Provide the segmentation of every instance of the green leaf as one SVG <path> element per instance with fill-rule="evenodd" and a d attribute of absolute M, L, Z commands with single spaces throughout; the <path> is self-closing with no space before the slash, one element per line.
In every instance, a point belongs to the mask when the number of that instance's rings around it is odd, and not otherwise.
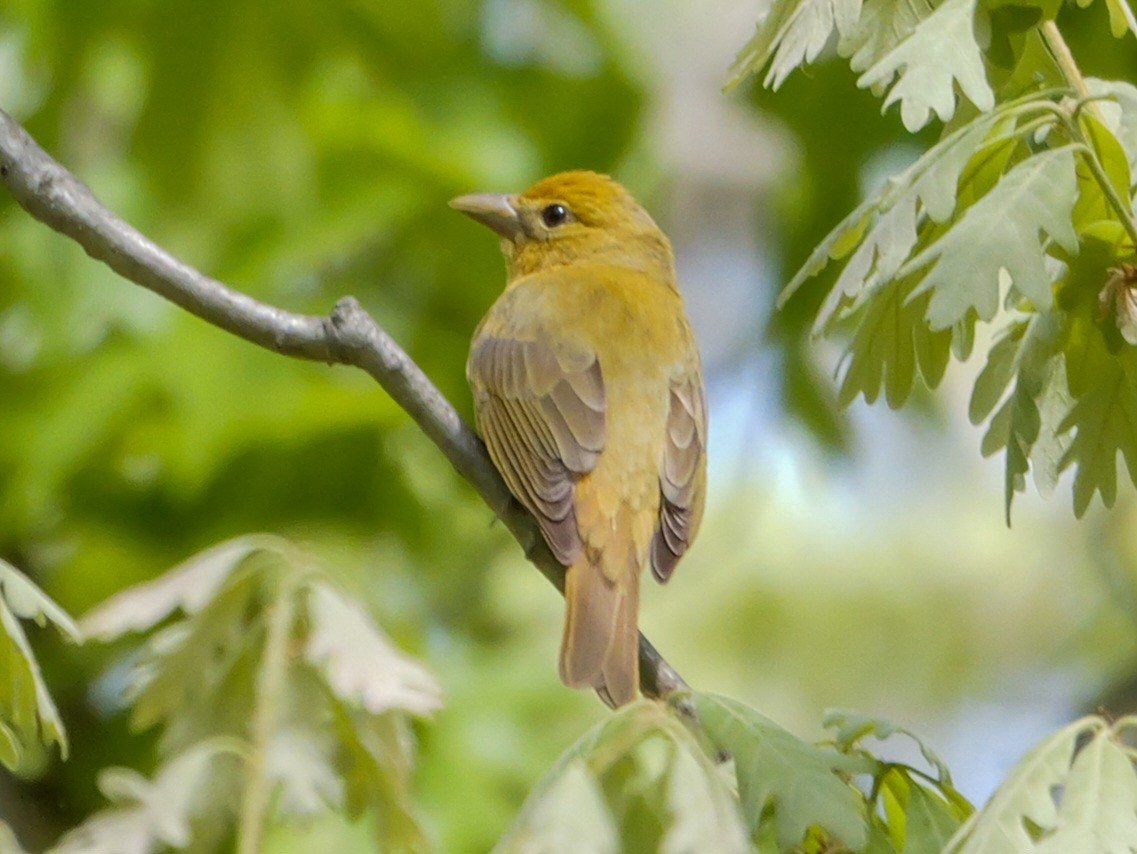
<path fill-rule="evenodd" d="M 497 854 L 521 852 L 630 851 L 656 851 L 678 854 L 689 852 L 746 852 L 750 850 L 738 804 L 721 773 L 686 728 L 657 703 L 641 702 L 625 707 L 581 737 L 559 760 L 532 792 L 512 826 L 493 851 Z M 574 830 L 586 816 L 593 816 L 593 827 L 587 832 Z M 578 807 L 585 815 L 573 817 L 560 814 Z M 579 833 L 579 840 L 568 834 Z"/>
<path fill-rule="evenodd" d="M 985 76 L 982 52 L 975 37 L 976 0 L 946 0 L 932 14 L 920 21 L 909 34 L 863 74 L 858 81 L 860 88 L 890 87 L 882 108 L 886 110 L 893 103 L 900 102 L 902 124 L 913 133 L 927 124 L 933 111 L 944 122 L 951 120 L 956 108 L 956 86 L 980 111 L 989 111 L 994 105 L 994 94 Z"/>
<path fill-rule="evenodd" d="M 879 192 L 864 202 L 827 235 L 779 296 L 778 305 L 782 306 L 805 281 L 822 270 L 829 261 L 853 253 L 819 312 L 813 328 L 814 334 L 828 332 L 836 321 L 845 317 L 871 296 L 873 289 L 884 286 L 896 275 L 917 242 L 917 229 L 927 217 L 937 223 L 947 222 L 956 208 L 958 186 L 972 193 L 977 182 L 976 148 L 1002 150 L 1014 140 L 1014 126 L 1000 130 L 1005 121 L 997 111 L 979 117 L 948 135 L 899 175 L 889 180 Z M 998 131 L 993 139 L 987 140 L 993 131 Z"/>
<path fill-rule="evenodd" d="M 910 785 L 907 809 L 907 835 L 905 849 L 906 854 L 939 854 L 961 823 L 961 819 L 954 812 L 952 806 L 945 799 L 910 780 Z"/>
<path fill-rule="evenodd" d="M 765 86 L 776 90 L 793 70 L 804 63 L 812 62 L 825 46 L 835 28 L 842 36 L 850 31 L 861 13 L 861 0 L 775 0 L 768 13 L 759 24 L 755 34 L 739 53 L 731 67 L 731 76 L 725 88 L 729 90 L 750 75 L 760 73 L 769 63 L 769 69 L 763 82 Z"/>
<path fill-rule="evenodd" d="M 1081 117 L 1082 125 L 1092 145 L 1094 154 L 1117 194 L 1123 200 L 1128 199 L 1132 182 L 1129 158 L 1120 140 L 1111 129 L 1096 118 L 1092 112 L 1086 110 Z M 1111 223 L 1118 222 L 1117 214 L 1090 167 L 1086 157 L 1080 157 L 1077 162 L 1078 198 L 1072 212 L 1072 221 L 1078 232 L 1083 233 L 1100 223 Z M 1102 102 L 1101 106 L 1106 106 L 1108 102 Z"/>
<path fill-rule="evenodd" d="M 969 414 L 974 424 L 987 417 L 1013 378 L 1014 386 L 993 417 L 982 440 L 981 451 L 986 457 L 1006 448 L 1005 481 L 1005 509 L 1008 525 L 1014 493 L 1025 490 L 1025 475 L 1033 469 L 1036 484 L 1043 495 L 1048 495 L 1057 482 L 1063 456 L 1070 443 L 1058 431 L 1059 424 L 1071 407 L 1071 399 L 1067 390 L 1064 353 L 1065 318 L 1057 312 L 1046 312 L 1010 326 L 989 352 L 987 364 L 977 379 L 971 401 Z"/>
<path fill-rule="evenodd" d="M 199 815 L 201 802 L 214 780 L 214 765 L 219 758 L 233 749 L 229 746 L 215 741 L 190 748 L 162 766 L 152 782 L 131 769 L 110 767 L 99 774 L 99 786 L 106 797 L 115 805 L 92 816 L 66 835 L 53 850 L 53 854 L 129 854 L 159 850 L 163 847 L 185 848 L 192 840 L 191 822 Z"/>
<path fill-rule="evenodd" d="M 395 712 L 376 716 L 359 713 L 335 701 L 331 710 L 340 753 L 337 766 L 344 780 L 348 816 L 357 817 L 367 808 L 376 815 L 376 830 L 379 850 L 393 854 L 425 854 L 432 850 L 412 802 L 411 777 L 414 761 L 414 740 L 406 717 Z"/>
<path fill-rule="evenodd" d="M 1130 854 L 1137 849 L 1137 777 L 1131 757 L 1114 739 L 1110 730 L 1099 730 L 1091 741 L 1078 751 L 1063 787 L 1057 825 L 1042 841 L 1035 850 L 1036 854 L 1068 854 L 1072 852 L 1093 852 L 1097 854 Z"/>
<path fill-rule="evenodd" d="M 849 360 L 838 395 L 839 402 L 845 406 L 861 393 L 869 404 L 875 401 L 883 385 L 889 407 L 896 410 L 906 401 L 913 387 L 918 366 L 929 388 L 935 388 L 941 380 L 950 357 L 952 330 L 931 331 L 924 318 L 930 298 L 926 294 L 914 300 L 907 299 L 917 285 L 917 279 L 894 279 L 873 294 L 858 325 L 850 350 Z"/>
<path fill-rule="evenodd" d="M 144 631 L 151 628 L 179 609 L 187 615 L 197 614 L 211 602 L 236 568 L 252 553 L 266 549 L 276 551 L 287 546 L 284 542 L 267 535 L 250 535 L 225 542 L 197 554 L 152 581 L 133 586 L 100 604 L 81 619 L 80 624 L 84 637 L 104 641 L 113 640 L 126 633 Z"/>
<path fill-rule="evenodd" d="M 0 559 L 0 670 L 6 677 L 0 686 L 0 762 L 13 769 L 18 769 L 28 748 L 34 745 L 58 745 L 65 759 L 69 751 L 66 731 L 19 619 L 30 619 L 42 626 L 51 622 L 68 640 L 78 640 L 78 630 L 69 616 L 13 566 Z"/>
<path fill-rule="evenodd" d="M 799 739 L 756 711 L 728 698 L 696 693 L 693 698 L 702 725 L 715 746 L 733 756 L 743 810 L 753 830 L 757 830 L 767 809 L 772 809 L 779 844 L 784 850 L 800 844 L 811 827 L 818 826 L 850 847 L 859 848 L 867 843 L 867 821 L 861 796 L 841 775 L 855 768 L 863 769 L 863 765 L 829 748 L 815 746 Z"/>
<path fill-rule="evenodd" d="M 836 729 L 835 738 L 838 747 L 844 752 L 850 752 L 861 739 L 869 736 L 884 740 L 896 735 L 902 735 L 912 740 L 919 749 L 926 762 L 936 771 L 940 785 L 946 788 L 951 788 L 951 774 L 945 762 L 918 736 L 910 730 L 896 725 L 884 719 L 846 710 L 828 710 L 823 720 L 823 726 L 827 729 Z"/>
<path fill-rule="evenodd" d="M 1056 827 L 1058 820 L 1058 807 L 1054 796 L 1066 782 L 1078 743 L 1088 735 L 1095 736 L 1107 727 L 1098 717 L 1086 717 L 1050 736 L 1034 748 L 1013 767 L 989 801 L 963 824 L 944 849 L 944 854 L 1021 854 L 1035 851 L 1035 839 L 1031 827 L 1046 829 Z"/>
<path fill-rule="evenodd" d="M 881 792 L 885 809 L 889 839 L 895 848 L 907 854 L 940 854 L 953 833 L 959 828 L 962 818 L 956 805 L 920 784 L 905 766 L 891 766 L 884 777 Z"/>
<path fill-rule="evenodd" d="M 963 319 L 972 308 L 982 320 L 991 320 L 998 307 L 1000 272 L 1006 269 L 1017 291 L 1043 310 L 1052 304 L 1051 277 L 1047 272 L 1039 232 L 1043 231 L 1070 253 L 1077 252 L 1078 241 L 1069 217 L 1077 195 L 1073 152 L 1066 148 L 1039 153 L 1013 167 L 993 189 L 965 211 L 941 238 L 912 258 L 900 271 L 900 276 L 927 267 L 931 267 L 911 296 L 932 291 L 927 317 L 932 329 L 944 329 Z"/>
<path fill-rule="evenodd" d="M 1122 454 L 1132 481 L 1137 484 L 1137 348 L 1127 346 L 1115 355 L 1109 352 L 1105 339 L 1098 327 L 1086 318 L 1072 324 L 1066 354 L 1068 383 L 1075 400 L 1073 408 L 1058 426 L 1058 433 L 1076 432 L 1059 464 L 1062 471 L 1072 465 L 1077 467 L 1074 483 L 1074 510 L 1077 517 L 1084 515 L 1095 493 L 1099 493 L 1105 506 L 1113 506 L 1117 491 L 1117 455 Z"/>
<path fill-rule="evenodd" d="M 816 333 L 829 326 L 838 315 L 839 310 L 847 307 L 851 298 L 856 306 L 863 290 L 872 290 L 874 285 L 886 287 L 909 256 L 917 240 L 917 200 L 915 192 L 907 192 L 890 207 L 881 210 L 875 222 L 847 262 L 820 311 L 813 327 Z"/>
<path fill-rule="evenodd" d="M 304 650 L 305 657 L 323 676 L 329 687 L 341 700 L 361 706 L 374 715 L 398 708 L 419 716 L 428 714 L 442 707 L 441 690 L 435 678 L 420 664 L 396 648 L 357 602 L 347 600 L 341 593 L 325 583 L 318 582 L 307 587 L 307 609 L 310 626 Z"/>

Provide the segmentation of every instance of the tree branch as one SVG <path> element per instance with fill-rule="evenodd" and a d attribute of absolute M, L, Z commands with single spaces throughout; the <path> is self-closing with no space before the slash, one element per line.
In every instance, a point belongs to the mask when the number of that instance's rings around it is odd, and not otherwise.
<path fill-rule="evenodd" d="M 564 569 L 549 551 L 532 516 L 512 497 L 475 434 L 422 371 L 352 296 L 341 299 L 328 317 L 297 314 L 259 302 L 199 272 L 162 249 L 101 204 L 87 186 L 47 154 L 17 122 L 0 109 L 0 180 L 32 216 L 79 243 L 90 257 L 103 262 L 125 278 L 160 295 L 211 324 L 269 350 L 300 359 L 355 366 L 370 374 L 438 447 L 462 477 L 468 481 L 519 542 L 529 560 L 563 593 Z M 642 634 L 640 638 L 641 689 L 646 695 L 661 698 L 688 686 Z"/>

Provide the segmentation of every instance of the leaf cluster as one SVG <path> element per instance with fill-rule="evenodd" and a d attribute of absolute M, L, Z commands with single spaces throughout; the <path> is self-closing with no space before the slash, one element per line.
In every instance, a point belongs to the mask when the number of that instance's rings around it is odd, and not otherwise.
<path fill-rule="evenodd" d="M 1074 511 L 1080 517 L 1097 493 L 1108 507 L 1117 496 L 1117 456 L 1137 483 L 1137 409 L 1133 262 L 1137 229 L 1133 208 L 1137 88 L 1122 81 L 1084 81 L 1068 61 L 1053 21 L 1057 4 L 1018 4 L 1012 21 L 1005 4 L 964 0 L 912 4 L 875 0 L 834 3 L 781 0 L 736 62 L 736 80 L 765 68 L 767 85 L 777 87 L 793 69 L 814 59 L 834 32 L 838 51 L 860 75 L 857 84 L 883 97 L 883 109 L 897 102 L 905 128 L 917 132 L 935 117 L 945 123 L 940 140 L 856 208 L 821 242 L 781 295 L 783 304 L 832 261 L 842 267 L 814 322 L 816 335 L 851 335 L 837 396 L 842 403 L 883 396 L 893 409 L 907 402 L 918 376 L 930 387 L 938 386 L 950 360 L 970 357 L 978 323 L 993 325 L 995 341 L 971 399 L 971 419 L 988 424 L 982 453 L 1006 452 L 1006 511 L 1030 472 L 1042 493 L 1050 493 L 1063 470 L 1074 468 Z M 1114 36 L 1137 36 L 1132 14 L 1124 3 L 1110 2 Z"/>
<path fill-rule="evenodd" d="M 393 645 L 362 607 L 331 582 L 309 557 L 284 541 L 269 536 L 250 536 L 218 545 L 149 582 L 125 590 L 90 612 L 80 623 L 87 638 L 108 642 L 141 631 L 145 641 L 107 678 L 117 681 L 136 728 L 160 727 L 160 763 L 151 781 L 125 769 L 108 769 L 100 776 L 100 788 L 112 803 L 65 836 L 58 851 L 141 851 L 215 845 L 227 837 L 256 833 L 267 820 L 296 821 L 337 810 L 351 817 L 372 816 L 382 851 L 429 851 L 427 839 L 409 799 L 414 749 L 410 717 L 427 715 L 441 707 L 441 693 L 432 675 Z"/>
<path fill-rule="evenodd" d="M 665 707 L 643 702 L 621 711 L 585 735 L 565 753 L 534 791 L 494 854 L 513 852 L 609 852 L 651 850 L 678 852 L 853 852 L 937 854 L 972 809 L 953 787 L 943 761 L 917 740 L 933 773 L 874 757 L 860 742 L 869 734 L 884 739 L 904 731 L 882 721 L 844 713 L 831 715 L 826 725 L 836 731 L 832 741 L 818 745 L 804 741 L 744 704 L 716 695 L 693 693 Z"/>

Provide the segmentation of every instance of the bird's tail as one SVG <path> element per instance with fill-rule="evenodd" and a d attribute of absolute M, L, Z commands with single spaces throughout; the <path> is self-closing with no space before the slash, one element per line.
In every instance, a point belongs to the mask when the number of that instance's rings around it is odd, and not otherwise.
<path fill-rule="evenodd" d="M 567 570 L 565 588 L 566 620 L 560 656 L 559 670 L 562 681 L 570 687 L 593 687 L 612 708 L 623 705 L 636 699 L 639 684 L 638 643 L 638 609 L 640 568 L 630 548 L 621 562 L 627 565 L 606 573 L 603 561 L 607 555 L 590 558 L 586 549 Z"/>

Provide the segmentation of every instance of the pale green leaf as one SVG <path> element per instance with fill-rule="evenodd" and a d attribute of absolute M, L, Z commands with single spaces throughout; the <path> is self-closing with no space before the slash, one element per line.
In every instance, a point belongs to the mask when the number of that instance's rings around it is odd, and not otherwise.
<path fill-rule="evenodd" d="M 894 0 L 865 0 L 861 14 L 854 28 L 839 41 L 838 51 L 841 55 L 849 57 L 852 71 L 860 73 L 873 66 L 904 41 L 920 23 L 934 12 L 937 4 L 931 0 L 909 0 L 905 3 Z"/>
<path fill-rule="evenodd" d="M 578 759 L 567 764 L 561 775 L 551 782 L 540 801 L 533 805 L 532 821 L 494 850 L 501 854 L 617 854 L 620 850 L 620 839 L 597 781 Z"/>
<path fill-rule="evenodd" d="M 20 844 L 15 834 L 10 826 L 5 821 L 0 821 L 0 854 L 28 854 Z"/>
<path fill-rule="evenodd" d="M 247 720 L 247 703 L 253 702 L 253 669 L 260 654 L 264 622 L 257 596 L 259 586 L 256 574 L 249 572 L 232 575 L 204 608 L 194 615 L 154 632 L 131 661 L 125 675 L 124 699 L 132 705 L 132 724 L 139 729 L 162 723 L 162 742 L 167 748 L 180 749 L 214 731 L 222 720 Z M 195 673 L 195 680 L 186 680 L 185 673 Z"/>
<path fill-rule="evenodd" d="M 1058 359 L 1041 368 L 1039 372 L 1052 371 L 1051 375 L 1042 379 L 1041 391 L 1036 398 L 1041 424 L 1041 429 L 1030 450 L 1030 467 L 1036 488 L 1041 496 L 1049 497 L 1056 487 L 1062 471 L 1062 463 L 1071 443 L 1071 437 L 1061 431 L 1061 423 L 1073 406 L 1073 401 L 1069 393 L 1064 360 Z"/>
<path fill-rule="evenodd" d="M 776 90 L 793 70 L 804 63 L 812 62 L 824 47 L 835 29 L 842 35 L 850 31 L 860 15 L 862 0 L 774 0 L 768 13 L 759 24 L 755 34 L 739 53 L 731 67 L 731 76 L 726 88 L 730 89 L 751 74 L 758 74 L 769 65 L 763 84 Z"/>
<path fill-rule="evenodd" d="M 530 795 L 513 825 L 494 850 L 495 854 L 581 851 L 563 834 L 585 818 L 560 815 L 577 804 L 603 830 L 595 836 L 582 836 L 600 851 L 658 851 L 670 854 L 745 854 L 750 848 L 736 798 L 720 772 L 685 726 L 658 704 L 644 701 L 623 708 L 580 738 L 557 762 Z M 622 824 L 618 818 L 631 813 L 652 815 L 654 821 Z M 566 774 L 577 779 L 564 782 Z"/>
<path fill-rule="evenodd" d="M 804 283 L 824 269 L 832 259 L 839 259 L 855 249 L 863 239 L 874 215 L 881 206 L 881 200 L 877 198 L 869 198 L 843 219 L 813 250 L 805 262 L 778 296 L 777 307 L 781 308 L 800 288 Z"/>
<path fill-rule="evenodd" d="M 78 627 L 72 618 L 16 568 L 0 559 L 0 587 L 4 600 L 15 615 L 21 619 L 31 619 L 41 628 L 51 622 L 68 640 L 79 642 L 80 634 Z"/>
<path fill-rule="evenodd" d="M 7 677 L 0 685 L 0 762 L 13 769 L 18 768 L 24 756 L 25 750 L 34 744 L 58 745 L 64 759 L 68 753 L 68 743 L 64 725 L 41 673 L 39 665 L 18 617 L 32 619 L 40 625 L 50 622 L 70 640 L 76 640 L 78 635 L 74 622 L 63 610 L 10 564 L 0 560 L 0 669 Z"/>
<path fill-rule="evenodd" d="M 842 309 L 852 300 L 854 308 L 862 291 L 871 290 L 874 284 L 889 282 L 908 258 L 917 240 L 917 201 L 915 193 L 905 193 L 891 208 L 883 210 L 856 250 L 846 263 L 833 288 L 818 313 L 813 329 L 815 335 L 829 327 Z"/>
<path fill-rule="evenodd" d="M 128 588 L 97 606 L 80 620 L 80 626 L 85 638 L 109 641 L 129 632 L 146 631 L 178 610 L 188 615 L 196 614 L 209 603 L 237 567 L 251 554 L 264 549 L 275 550 L 283 546 L 283 542 L 267 535 L 251 535 L 224 542 L 192 557 L 152 581 Z"/>
<path fill-rule="evenodd" d="M 1046 268 L 1039 232 L 1045 232 L 1071 254 L 1077 251 L 1078 241 L 1069 217 L 1077 195 L 1073 153 L 1068 148 L 1042 152 L 1014 166 L 993 189 L 965 211 L 943 236 L 910 260 L 900 272 L 900 276 L 931 266 L 912 296 L 931 290 L 932 296 L 926 317 L 933 329 L 944 329 L 960 321 L 973 308 L 981 320 L 990 320 L 998 309 L 1000 272 L 1006 269 L 1017 291 L 1043 310 L 1052 304 L 1051 278 Z"/>
<path fill-rule="evenodd" d="M 542 796 L 532 806 L 528 821 L 518 825 L 494 848 L 495 854 L 602 854 L 617 854 L 620 850 L 619 837 L 613 818 L 606 805 L 600 786 L 581 760 L 574 758 L 563 767 L 557 777 L 550 781 Z"/>
<path fill-rule="evenodd" d="M 1096 109 L 1104 118 L 1107 127 L 1117 137 L 1130 163 L 1137 164 L 1137 87 L 1127 81 L 1087 78 L 1087 86 L 1092 94 L 1098 96 L 1108 96 L 1108 98 L 1096 101 Z"/>
<path fill-rule="evenodd" d="M 811 827 L 818 826 L 850 847 L 859 848 L 867 843 L 867 823 L 861 795 L 839 775 L 852 767 L 852 759 L 829 748 L 815 746 L 799 739 L 756 711 L 728 698 L 696 693 L 693 697 L 702 725 L 715 746 L 733 756 L 743 810 L 752 828 L 757 829 L 767 808 L 772 808 L 780 846 L 787 849 L 799 844 Z"/>
<path fill-rule="evenodd" d="M 878 193 L 865 201 L 826 236 L 779 296 L 778 305 L 783 305 L 804 282 L 822 270 L 830 260 L 853 254 L 819 312 L 813 328 L 814 334 L 828 331 L 834 322 L 846 316 L 871 296 L 874 288 L 887 284 L 907 259 L 917 241 L 917 228 L 926 214 L 933 222 L 946 222 L 956 208 L 958 186 L 977 149 L 1003 121 L 997 113 L 984 114 L 944 138 L 899 175 L 889 180 Z M 987 145 L 1001 145 L 1014 135 L 1013 125 L 996 135 Z"/>
<path fill-rule="evenodd" d="M 1035 840 L 1028 822 L 1035 828 L 1053 828 L 1059 819 L 1055 794 L 1066 781 L 1078 742 L 1088 734 L 1096 734 L 1105 727 L 1100 718 L 1090 717 L 1079 720 L 1050 736 L 1034 748 L 1013 767 L 989 801 L 960 827 L 944 850 L 944 854 L 1024 854 L 1034 850 Z"/>
<path fill-rule="evenodd" d="M 1133 854 L 1137 849 L 1137 773 L 1130 758 L 1108 730 L 1100 730 L 1077 754 L 1063 787 L 1057 825 L 1042 841 L 1035 850 L 1035 854 L 1072 854 L 1076 852 L 1092 852 L 1096 854 Z"/>
<path fill-rule="evenodd" d="M 982 53 L 975 37 L 976 0 L 946 0 L 858 79 L 860 88 L 890 87 L 882 108 L 886 110 L 892 103 L 900 102 L 902 123 L 911 132 L 921 129 L 930 119 L 933 111 L 945 123 L 953 117 L 956 106 L 956 84 L 970 101 L 983 112 L 994 107 L 994 94 L 985 76 Z"/>
<path fill-rule="evenodd" d="M 990 350 L 987 364 L 977 379 L 970 404 L 970 415 L 974 424 L 984 419 L 1013 379 L 1011 391 L 992 418 L 980 447 L 985 457 L 1006 449 L 1004 496 L 1008 525 L 1014 493 L 1025 490 L 1025 475 L 1033 469 L 1035 482 L 1043 495 L 1049 494 L 1057 482 L 1062 458 L 1070 443 L 1057 429 L 1070 408 L 1071 399 L 1067 389 L 1063 349 L 1065 325 L 1063 316 L 1053 311 L 1031 315 L 1029 320 L 1013 324 Z"/>
<path fill-rule="evenodd" d="M 988 351 L 986 364 L 977 377 L 969 403 L 969 418 L 972 424 L 978 425 L 988 418 L 1004 395 L 1016 372 L 1018 365 L 1018 354 L 1029 323 L 1025 321 L 1008 324 L 996 339 Z"/>
<path fill-rule="evenodd" d="M 275 732 L 266 749 L 264 773 L 279 793 L 275 803 L 276 812 L 282 816 L 311 816 L 327 811 L 340 809 L 344 802 L 344 781 L 328 760 L 333 747 L 329 731 L 307 727 L 290 725 L 282 727 Z"/>
<path fill-rule="evenodd" d="M 198 745 L 185 751 L 162 766 L 152 782 L 128 768 L 109 768 L 100 773 L 99 786 L 113 806 L 95 814 L 64 836 L 56 847 L 51 850 L 52 854 L 148 854 L 168 847 L 183 848 L 192 841 L 192 820 L 198 815 L 201 801 L 212 783 L 216 760 L 233 749 L 217 741 Z"/>
<path fill-rule="evenodd" d="M 719 774 L 718 770 L 684 729 L 678 727 L 674 729 L 676 744 L 667 781 L 666 799 L 670 821 L 659 847 L 660 854 L 693 854 L 700 852 L 745 852 L 748 848 L 746 830 L 737 800 Z"/>
<path fill-rule="evenodd" d="M 359 705 L 374 715 L 398 708 L 416 715 L 428 714 L 442 707 L 441 689 L 432 674 L 423 666 L 395 647 L 358 603 L 347 599 L 338 591 L 324 583 L 314 583 L 308 588 L 307 607 L 310 626 L 304 652 L 306 659 L 322 673 L 332 691 L 343 700 Z"/>

